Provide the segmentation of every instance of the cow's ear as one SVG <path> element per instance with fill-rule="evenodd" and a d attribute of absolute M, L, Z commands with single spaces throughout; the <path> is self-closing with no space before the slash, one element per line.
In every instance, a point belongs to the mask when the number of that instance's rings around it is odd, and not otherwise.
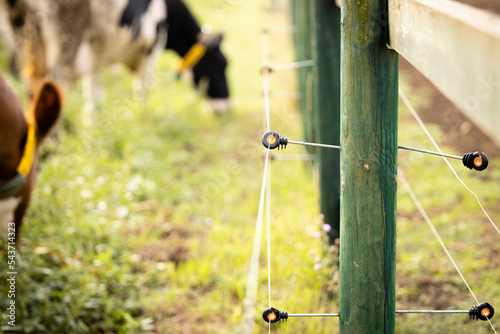
<path fill-rule="evenodd" d="M 217 35 L 210 34 L 206 34 L 200 33 L 198 36 L 198 42 L 199 42 L 206 46 L 206 47 L 208 51 L 212 51 L 218 48 L 220 45 L 223 39 L 223 35 L 221 34 L 215 34 Z"/>
<path fill-rule="evenodd" d="M 54 128 L 60 116 L 63 102 L 61 90 L 55 83 L 49 80 L 44 80 L 40 85 L 38 90 L 32 103 L 33 116 L 37 127 L 37 136 L 39 140 L 47 136 Z"/>
<path fill-rule="evenodd" d="M 220 34 L 213 35 L 212 42 L 212 44 L 210 46 L 211 49 L 215 49 L 219 48 L 222 42 L 223 38 L 223 34 L 219 33 Z"/>

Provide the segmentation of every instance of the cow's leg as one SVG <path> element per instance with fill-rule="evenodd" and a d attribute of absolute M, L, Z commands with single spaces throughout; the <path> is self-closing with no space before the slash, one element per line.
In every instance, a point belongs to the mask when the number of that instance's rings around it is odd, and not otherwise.
<path fill-rule="evenodd" d="M 88 125 L 92 123 L 93 114 L 96 109 L 96 107 L 100 105 L 104 99 L 104 95 L 100 83 L 99 76 L 96 72 L 92 72 L 86 74 L 82 76 L 81 82 L 82 86 L 82 94 L 84 99 L 84 103 L 83 112 L 84 112 L 83 119 L 84 123 Z"/>
<path fill-rule="evenodd" d="M 147 98 L 148 92 L 150 87 L 150 78 L 148 78 L 148 69 L 137 73 L 134 73 L 132 84 L 134 95 L 140 98 L 145 101 Z"/>
<path fill-rule="evenodd" d="M 168 32 L 166 24 L 162 23 L 157 31 L 156 41 L 150 53 L 144 56 L 137 66 L 128 66 L 134 72 L 133 89 L 136 95 L 146 99 L 149 91 L 157 80 L 156 78 L 157 72 L 155 71 L 156 61 L 163 51 L 167 41 Z"/>
<path fill-rule="evenodd" d="M 94 53 L 90 43 L 86 41 L 80 45 L 76 55 L 75 62 L 76 74 L 81 77 L 82 93 L 84 101 L 83 114 L 83 120 L 85 124 L 91 124 L 94 111 L 99 104 L 103 99 L 103 94 L 100 86 L 100 82 L 98 74 L 94 66 Z"/>
<path fill-rule="evenodd" d="M 154 70 L 156 56 L 150 56 L 144 59 L 139 69 L 134 71 L 134 75 L 132 83 L 133 93 L 134 91 L 135 96 L 145 101 L 147 100 L 148 93 L 153 86 L 156 79 L 156 74 Z"/>
<path fill-rule="evenodd" d="M 134 74 L 133 83 L 132 81 L 134 94 L 140 97 L 145 100 L 146 100 L 149 91 L 153 85 L 156 79 L 155 77 L 156 75 L 154 68 L 156 64 L 156 60 L 161 52 L 161 48 L 155 47 L 151 54 L 144 57 L 140 64 L 137 68 L 133 70 Z"/>

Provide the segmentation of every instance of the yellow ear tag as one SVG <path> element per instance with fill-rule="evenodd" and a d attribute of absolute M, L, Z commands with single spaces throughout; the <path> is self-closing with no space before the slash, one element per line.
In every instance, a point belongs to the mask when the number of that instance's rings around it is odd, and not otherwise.
<path fill-rule="evenodd" d="M 26 118 L 27 118 L 28 128 L 27 139 L 26 141 L 22 158 L 17 168 L 17 172 L 27 177 L 30 172 L 33 162 L 35 154 L 36 146 L 36 126 L 32 116 L 29 113 Z"/>
<path fill-rule="evenodd" d="M 177 73 L 180 73 L 185 70 L 189 68 L 192 68 L 198 64 L 198 63 L 205 54 L 206 52 L 206 48 L 203 44 L 199 43 L 195 43 L 188 51 L 185 55 L 180 61 L 177 67 Z"/>

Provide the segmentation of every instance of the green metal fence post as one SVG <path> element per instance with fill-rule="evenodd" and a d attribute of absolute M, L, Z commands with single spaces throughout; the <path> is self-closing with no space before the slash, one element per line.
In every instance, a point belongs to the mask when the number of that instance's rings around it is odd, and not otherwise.
<path fill-rule="evenodd" d="M 396 252 L 396 207 L 398 95 L 398 57 L 396 52 L 388 49 L 387 0 L 343 0 L 341 14 L 342 66 L 341 99 L 341 152 L 340 157 L 341 173 L 340 308 L 340 333 L 395 333 L 395 274 Z"/>

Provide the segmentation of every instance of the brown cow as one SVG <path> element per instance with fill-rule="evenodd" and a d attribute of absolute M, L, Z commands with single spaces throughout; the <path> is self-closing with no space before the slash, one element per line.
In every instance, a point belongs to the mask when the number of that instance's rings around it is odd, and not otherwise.
<path fill-rule="evenodd" d="M 11 223 L 15 222 L 15 231 L 16 244 L 19 244 L 19 229 L 29 203 L 32 191 L 35 183 L 38 166 L 38 157 L 37 150 L 40 142 L 51 132 L 60 116 L 62 104 L 62 95 L 57 85 L 47 80 L 42 82 L 36 94 L 29 111 L 25 117 L 20 100 L 4 78 L 0 74 L 0 234 L 4 239 L 8 235 L 10 241 L 13 236 L 7 232 L 15 232 Z"/>

